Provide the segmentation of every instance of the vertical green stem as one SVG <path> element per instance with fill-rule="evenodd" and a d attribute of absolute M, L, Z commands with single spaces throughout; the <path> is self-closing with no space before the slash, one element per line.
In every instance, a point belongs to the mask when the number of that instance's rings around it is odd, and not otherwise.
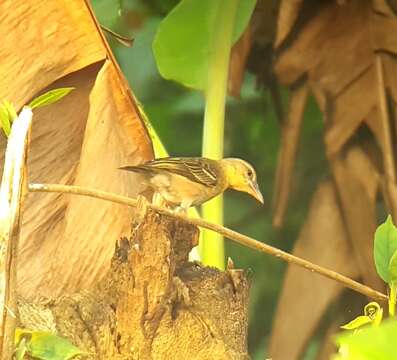
<path fill-rule="evenodd" d="M 397 284 L 393 282 L 390 283 L 390 287 L 389 302 L 388 301 L 389 309 L 389 315 L 390 317 L 394 317 L 395 316 L 396 298 L 396 290 Z"/>
<path fill-rule="evenodd" d="M 203 156 L 208 158 L 219 159 L 223 157 L 225 105 L 226 99 L 230 52 L 232 44 L 232 37 L 238 0 L 223 0 L 219 2 L 219 7 L 217 22 L 218 25 L 213 37 L 213 42 L 211 46 L 212 52 L 209 60 L 207 85 L 205 93 L 206 103 L 204 121 L 203 146 Z M 201 244 L 201 253 L 204 263 L 210 265 L 223 269 L 225 265 L 223 237 L 216 233 L 205 230 L 203 232 L 203 240 Z M 203 205 L 202 210 L 202 216 L 206 220 L 220 224 L 223 224 L 223 198 L 220 196 Z"/>

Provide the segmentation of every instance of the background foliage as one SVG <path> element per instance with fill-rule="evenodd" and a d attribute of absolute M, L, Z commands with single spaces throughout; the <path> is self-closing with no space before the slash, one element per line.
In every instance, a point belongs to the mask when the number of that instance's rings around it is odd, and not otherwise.
<path fill-rule="evenodd" d="M 259 184 L 265 199 L 265 205 L 261 206 L 246 195 L 234 192 L 228 192 L 225 197 L 225 225 L 260 240 L 289 251 L 306 216 L 309 201 L 318 180 L 327 175 L 321 137 L 322 129 L 321 113 L 311 98 L 306 109 L 301 142 L 294 176 L 293 191 L 285 224 L 282 230 L 274 230 L 271 225 L 271 202 L 280 135 L 280 128 L 274 109 L 269 89 L 257 88 L 254 75 L 246 73 L 240 99 L 229 98 L 227 104 L 225 130 L 225 156 L 241 157 L 253 163 L 258 173 Z M 134 0 L 94 0 L 93 4 L 100 23 L 121 34 L 134 37 L 134 45 L 130 48 L 124 47 L 112 39 L 108 40 L 134 93 L 142 104 L 146 113 L 170 154 L 174 156 L 196 156 L 200 154 L 203 122 L 204 102 L 200 94 L 161 78 L 156 68 L 152 52 L 152 43 L 156 29 L 163 16 L 178 2 L 174 0 L 144 1 Z M 267 340 L 270 335 L 271 327 L 285 266 L 281 261 L 265 256 L 226 241 L 226 254 L 231 257 L 237 267 L 250 270 L 252 278 L 252 286 L 250 300 L 249 350 L 253 359 L 263 359 Z M 305 359 L 312 359 L 316 345 L 314 340 Z M 282 90 L 283 103 L 287 103 L 288 95 L 287 90 Z"/>

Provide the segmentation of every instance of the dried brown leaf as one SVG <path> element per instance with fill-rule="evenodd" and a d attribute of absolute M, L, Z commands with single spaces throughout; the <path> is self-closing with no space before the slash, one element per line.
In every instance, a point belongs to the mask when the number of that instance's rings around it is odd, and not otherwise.
<path fill-rule="evenodd" d="M 350 0 L 343 7 L 334 2 L 322 2 L 321 7 L 316 0 L 309 0 L 309 3 L 317 3 L 318 9 L 308 20 L 290 46 L 285 49 L 276 60 L 276 71 L 280 81 L 286 84 L 293 83 L 302 76 L 307 73 L 310 80 L 317 83 L 323 91 L 332 96 L 337 94 L 370 65 L 372 60 L 372 49 L 369 43 L 370 35 L 369 22 L 369 5 L 359 0 Z"/>
<path fill-rule="evenodd" d="M 102 60 L 106 57 L 106 51 L 101 42 L 100 36 L 96 30 L 95 24 L 83 0 L 57 1 L 30 1 L 16 0 L 16 1 L 0 1 L 0 38 L 2 39 L 0 49 L 0 71 L 2 75 L 0 93 L 0 99 L 5 98 L 12 101 L 18 109 L 44 88 L 48 86 L 56 80 L 70 73 Z"/>
<path fill-rule="evenodd" d="M 325 135 L 325 141 L 327 152 L 331 155 L 340 151 L 342 147 L 358 128 L 372 109 L 378 102 L 376 97 L 374 97 L 373 92 L 362 90 L 372 88 L 376 82 L 376 75 L 373 67 L 369 67 L 352 82 L 337 96 L 333 100 L 333 114 L 332 118 L 336 120 L 331 123 Z"/>
<path fill-rule="evenodd" d="M 384 199 L 385 199 L 385 203 L 386 211 L 390 214 L 391 214 L 393 219 L 397 219 L 397 187 L 395 183 L 391 181 L 388 181 L 385 176 L 384 178 L 382 175 L 381 180 L 381 187 Z"/>
<path fill-rule="evenodd" d="M 384 169 L 390 181 L 394 182 L 396 178 L 391 134 L 393 128 L 390 124 L 392 120 L 388 102 L 390 96 L 395 99 L 397 91 L 397 66 L 392 53 L 396 53 L 396 42 L 393 35 L 397 30 L 397 18 L 390 12 L 387 4 L 379 0 L 375 3 L 352 0 L 341 5 L 336 2 L 322 3 L 304 25 L 295 40 L 278 56 L 276 69 L 280 79 L 290 85 L 303 75 L 308 75 L 309 82 L 327 122 L 325 138 L 327 152 L 329 157 L 337 154 L 363 123 L 367 122 L 382 148 Z M 374 113 L 377 119 L 380 123 L 374 123 Z M 379 55 L 378 51 L 388 51 Z"/>
<path fill-rule="evenodd" d="M 263 47 L 273 44 L 276 35 L 277 21 L 277 17 L 280 5 L 278 0 L 257 0 L 256 7 L 251 19 L 251 24 L 253 38 L 255 38 L 256 45 Z"/>
<path fill-rule="evenodd" d="M 280 48 L 275 67 L 279 80 L 288 85 L 294 84 L 305 75 L 326 120 L 325 133 L 326 149 L 334 181 L 337 210 L 344 229 L 344 246 L 351 247 L 350 260 L 346 257 L 345 262 L 355 261 L 355 276 L 360 276 L 367 285 L 379 289 L 384 286 L 375 272 L 372 250 L 374 233 L 376 226 L 376 198 L 381 180 L 380 172 L 386 174 L 382 180 L 384 197 L 393 214 L 397 213 L 397 191 L 393 142 L 395 137 L 397 78 L 395 33 L 397 29 L 397 20 L 384 0 L 374 2 L 357 0 L 320 2 L 313 0 L 306 0 L 298 16 L 306 19 L 287 44 Z M 327 291 L 323 300 L 323 283 L 315 295 L 320 297 L 322 308 L 314 304 L 315 313 L 308 321 L 300 322 L 304 316 L 295 314 L 307 305 L 307 298 L 296 304 L 297 286 L 303 273 L 289 281 L 288 274 L 289 286 L 284 287 L 278 314 L 288 313 L 293 316 L 292 320 L 277 314 L 272 342 L 273 356 L 277 358 L 295 359 L 303 349 L 317 323 L 329 304 L 327 296 L 335 296 L 335 292 Z M 291 339 L 287 334 L 286 326 L 299 323 L 299 333 Z M 323 229 L 319 228 L 313 238 L 313 243 L 323 241 Z M 327 242 L 326 251 L 337 256 L 340 251 Z M 377 143 L 362 128 L 364 122 L 373 133 Z M 301 256 L 313 256 L 313 250 L 307 247 Z M 328 218 L 323 214 L 317 221 L 329 222 Z M 294 294 L 294 304 L 288 303 L 289 294 Z M 314 255 L 318 262 L 324 255 L 319 253 Z M 333 228 L 329 231 L 333 234 L 339 229 Z M 359 136 L 354 136 L 360 128 Z"/>
<path fill-rule="evenodd" d="M 397 31 L 397 18 L 395 17 L 390 18 L 377 14 L 373 14 L 371 18 L 371 27 L 372 45 L 375 50 L 381 50 L 396 54 L 397 54 L 397 40 L 394 35 Z"/>
<path fill-rule="evenodd" d="M 297 267 L 289 266 L 285 276 L 272 331 L 269 357 L 276 359 L 288 359 L 292 360 L 299 359 L 304 348 L 328 307 L 343 291 L 343 287 L 339 284 Z M 293 254 L 334 270 L 352 278 L 358 278 L 359 270 L 351 256 L 351 249 L 346 232 L 342 215 L 339 208 L 336 190 L 332 182 L 328 181 L 319 185 L 312 199 L 308 216 L 293 250 Z"/>
<path fill-rule="evenodd" d="M 388 76 L 384 72 L 382 56 L 379 52 L 375 57 L 376 85 L 379 113 L 379 118 L 382 131 L 382 137 L 378 141 L 382 143 L 383 167 L 387 180 L 392 182 L 396 182 L 395 159 L 394 149 L 392 137 L 392 121 L 388 100 L 388 95 L 386 91 L 386 87 L 385 76 Z"/>
<path fill-rule="evenodd" d="M 386 2 L 390 8 L 390 9 L 393 13 L 393 14 L 397 16 L 397 1 L 395 0 L 386 0 Z M 377 0 L 380 1 L 382 0 Z"/>
<path fill-rule="evenodd" d="M 390 3 L 393 2 L 397 3 L 395 0 L 390 0 L 385 2 L 384 0 L 372 0 L 373 7 L 374 11 L 385 16 L 392 17 L 396 15 L 393 12 L 393 10 Z M 388 3 L 389 1 L 389 5 Z"/>
<path fill-rule="evenodd" d="M 386 51 L 390 54 L 396 53 L 397 45 L 395 38 L 392 34 L 397 32 L 397 18 L 389 13 L 386 17 L 377 12 L 380 8 L 384 12 L 388 7 L 384 1 L 377 1 L 374 10 L 370 2 L 354 0 L 339 5 L 335 2 L 323 3 L 302 28 L 295 41 L 281 53 L 276 62 L 276 70 L 280 80 L 288 84 L 294 83 L 297 79 L 306 74 L 321 108 L 324 112 L 327 101 L 332 112 L 331 116 L 326 117 L 329 122 L 326 137 L 327 152 L 334 153 L 340 149 L 364 121 L 374 105 L 384 107 L 382 99 L 372 90 L 381 86 L 377 61 L 380 55 L 375 55 L 375 51 Z M 385 86 L 390 88 L 392 96 L 396 97 L 397 89 L 395 64 L 392 55 L 381 55 L 381 62 L 387 65 L 384 70 Z M 388 141 L 384 136 L 382 141 Z"/>
<path fill-rule="evenodd" d="M 388 94 L 394 103 L 395 105 L 397 102 L 397 56 L 395 56 L 391 54 L 382 54 L 382 62 L 385 74 L 387 74 L 387 76 L 385 76 L 385 84 Z"/>
<path fill-rule="evenodd" d="M 291 31 L 298 17 L 300 8 L 305 0 L 282 0 L 280 4 L 278 21 L 277 24 L 277 36 L 275 42 L 275 46 L 278 47 L 287 37 Z"/>
<path fill-rule="evenodd" d="M 352 278 L 364 277 L 364 282 L 380 290 L 383 285 L 376 273 L 372 256 L 372 248 L 373 234 L 376 227 L 376 196 L 379 184 L 379 174 L 365 152 L 357 146 L 353 146 L 340 159 L 332 160 L 335 182 L 330 182 L 320 185 L 312 200 L 308 216 L 293 251 L 294 254 L 330 268 Z M 331 303 L 333 303 L 343 289 L 337 284 L 322 279 L 301 269 L 289 267 L 285 278 L 273 328 L 270 348 L 272 357 L 283 359 L 299 359 L 306 345 Z M 294 337 L 289 336 L 293 331 Z"/>
<path fill-rule="evenodd" d="M 82 0 L 47 2 L 31 1 L 0 2 L 0 33 L 5 40 L 0 45 L 2 84 L 0 96 L 8 99 L 19 107 L 34 97 L 50 88 L 72 86 L 76 89 L 58 103 L 42 109 L 35 110 L 34 115 L 29 164 L 29 181 L 83 185 L 133 196 L 141 190 L 140 181 L 133 175 L 121 173 L 117 168 L 124 165 L 140 163 L 153 157 L 151 142 L 126 83 L 111 55 L 87 3 Z M 66 195 L 34 193 L 28 196 L 23 222 L 21 253 L 19 264 L 19 290 L 24 296 L 56 295 L 90 285 L 101 277 L 106 270 L 114 249 L 114 242 L 119 236 L 128 234 L 132 211 L 124 207 L 96 200 L 78 198 Z M 1 147 L 4 148 L 5 140 L 1 139 Z"/>
<path fill-rule="evenodd" d="M 228 86 L 228 90 L 229 94 L 235 97 L 239 97 L 241 88 L 244 78 L 247 58 L 251 49 L 251 28 L 249 24 L 247 28 L 244 32 L 240 38 L 237 42 L 232 48 L 230 58 L 229 73 Z"/>
<path fill-rule="evenodd" d="M 332 310 L 332 319 L 327 318 L 326 324 L 322 323 L 321 325 L 325 325 L 326 329 L 315 360 L 328 360 L 332 359 L 333 354 L 337 353 L 338 351 L 335 341 L 335 334 L 341 331 L 341 324 L 348 323 L 351 319 L 353 314 L 357 314 L 361 313 L 365 303 L 365 300 L 356 293 L 348 292 L 343 292 L 336 306 L 338 312 Z"/>
<path fill-rule="evenodd" d="M 341 206 L 343 216 L 346 222 L 350 242 L 354 251 L 354 255 L 364 283 L 376 289 L 380 290 L 385 286 L 377 274 L 374 263 L 373 252 L 373 235 L 375 232 L 377 224 L 376 209 L 376 197 L 379 190 L 380 175 L 371 160 L 361 147 L 357 145 L 351 145 L 342 153 L 334 156 L 329 159 Z M 372 145 L 370 144 L 362 144 L 363 149 Z"/>
<path fill-rule="evenodd" d="M 273 221 L 273 226 L 278 227 L 282 226 L 287 208 L 289 195 L 293 176 L 293 169 L 300 137 L 300 132 L 304 115 L 304 110 L 306 105 L 308 94 L 308 84 L 304 82 L 294 89 L 291 92 L 287 118 L 283 124 L 281 142 L 281 146 L 278 159 L 278 164 L 276 172 L 275 187 L 273 203 L 274 210 Z"/>

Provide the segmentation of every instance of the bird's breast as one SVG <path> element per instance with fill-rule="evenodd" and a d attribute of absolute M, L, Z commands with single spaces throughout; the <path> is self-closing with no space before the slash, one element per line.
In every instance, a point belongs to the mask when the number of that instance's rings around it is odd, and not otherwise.
<path fill-rule="evenodd" d="M 209 188 L 199 183 L 194 182 L 182 176 L 174 174 L 157 174 L 151 178 L 150 182 L 155 191 L 161 194 L 162 197 L 167 201 L 174 204 L 179 205 L 183 203 L 189 203 L 192 205 L 198 205 L 208 200 L 218 194 L 216 188 Z"/>

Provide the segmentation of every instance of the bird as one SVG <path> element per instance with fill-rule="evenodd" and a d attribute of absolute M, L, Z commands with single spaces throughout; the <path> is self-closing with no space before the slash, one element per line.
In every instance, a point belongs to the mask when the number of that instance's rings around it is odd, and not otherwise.
<path fill-rule="evenodd" d="M 247 193 L 263 204 L 264 200 L 257 183 L 256 173 L 253 167 L 247 162 L 238 158 L 226 158 L 217 160 L 201 157 L 166 157 L 152 160 L 136 166 L 128 166 L 120 167 L 119 169 L 142 174 L 143 180 L 155 193 L 155 199 L 158 195 L 169 205 L 186 212 L 189 207 L 200 205 L 218 195 L 224 192 L 228 188 Z"/>

